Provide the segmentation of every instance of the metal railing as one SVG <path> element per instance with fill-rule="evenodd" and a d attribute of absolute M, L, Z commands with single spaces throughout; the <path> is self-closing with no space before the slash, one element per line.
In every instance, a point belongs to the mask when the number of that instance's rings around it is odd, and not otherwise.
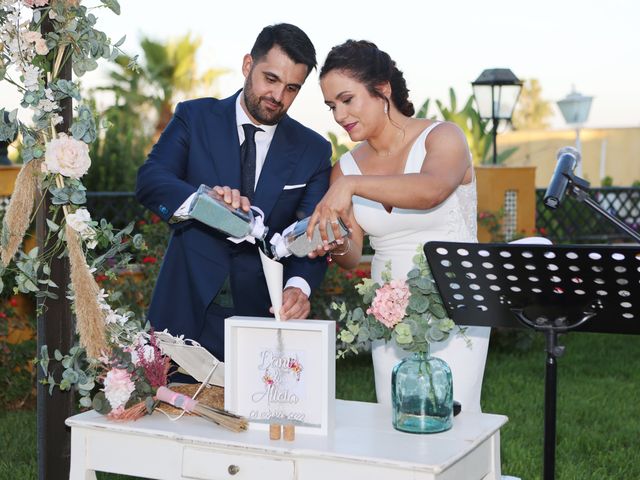
<path fill-rule="evenodd" d="M 132 221 L 136 221 L 143 218 L 147 209 L 137 201 L 133 192 L 87 192 L 87 208 L 91 213 L 93 219 L 98 221 L 103 218 L 107 219 L 115 228 L 123 228 Z"/>
<path fill-rule="evenodd" d="M 622 243 L 633 241 L 631 237 L 616 227 L 607 219 L 576 199 L 567 195 L 556 210 L 551 210 L 544 205 L 543 200 L 546 189 L 536 189 L 536 227 L 539 233 L 557 244 L 599 244 Z M 640 187 L 603 187 L 590 189 L 589 194 L 602 208 L 618 218 L 637 232 L 640 226 Z"/>
<path fill-rule="evenodd" d="M 548 238 L 557 244 L 577 243 L 582 244 L 605 244 L 627 242 L 631 240 L 629 236 L 618 229 L 605 218 L 572 197 L 566 196 L 558 209 L 550 210 L 542 203 L 546 189 L 536 189 L 536 227 L 539 234 Z M 108 219 L 116 228 L 122 228 L 132 221 L 142 220 L 147 210 L 137 202 L 133 192 L 87 192 L 87 207 L 90 211 L 93 219 L 98 220 L 102 218 Z M 590 189 L 590 196 L 605 209 L 626 223 L 635 230 L 640 230 L 640 187 L 606 187 Z M 6 208 L 9 197 L 0 197 L 0 212 Z"/>

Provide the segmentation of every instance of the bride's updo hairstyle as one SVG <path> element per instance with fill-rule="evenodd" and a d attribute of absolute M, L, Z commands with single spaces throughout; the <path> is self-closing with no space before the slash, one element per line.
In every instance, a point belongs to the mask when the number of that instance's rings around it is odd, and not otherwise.
<path fill-rule="evenodd" d="M 408 91 L 403 74 L 397 67 L 395 63 L 386 52 L 380 50 L 374 43 L 363 40 L 347 40 L 346 42 L 331 49 L 320 71 L 320 79 L 331 71 L 336 70 L 344 72 L 364 85 L 372 96 L 376 96 L 388 102 L 385 96 L 375 88 L 388 81 L 391 87 L 391 100 L 397 109 L 406 116 L 413 116 L 415 110 L 413 105 L 408 98 Z"/>

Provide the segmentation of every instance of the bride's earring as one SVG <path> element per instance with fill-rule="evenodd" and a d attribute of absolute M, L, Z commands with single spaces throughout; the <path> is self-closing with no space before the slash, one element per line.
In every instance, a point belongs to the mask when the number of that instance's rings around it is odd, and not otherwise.
<path fill-rule="evenodd" d="M 385 102 L 384 107 L 384 114 L 387 115 L 388 113 L 388 103 Z"/>

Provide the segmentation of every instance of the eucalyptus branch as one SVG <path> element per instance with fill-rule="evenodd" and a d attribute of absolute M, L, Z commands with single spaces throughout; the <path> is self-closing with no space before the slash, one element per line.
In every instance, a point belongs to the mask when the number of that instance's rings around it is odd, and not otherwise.
<path fill-rule="evenodd" d="M 22 92 L 26 92 L 27 90 L 25 87 L 19 84 L 12 79 L 10 78 L 8 74 L 5 74 L 3 80 L 5 80 L 9 83 L 13 85 L 17 88 Z"/>

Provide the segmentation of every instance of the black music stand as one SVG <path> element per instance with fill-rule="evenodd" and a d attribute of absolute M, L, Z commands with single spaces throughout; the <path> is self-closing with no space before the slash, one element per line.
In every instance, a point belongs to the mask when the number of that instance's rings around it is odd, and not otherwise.
<path fill-rule="evenodd" d="M 458 325 L 531 328 L 545 335 L 546 343 L 544 446 L 544 480 L 555 479 L 557 368 L 556 359 L 564 353 L 564 347 L 558 344 L 558 334 L 573 331 L 585 331 L 605 333 L 640 334 L 640 246 L 561 246 L 526 244 L 478 244 L 447 242 L 429 242 L 424 247 L 425 254 L 448 314 Z"/>

